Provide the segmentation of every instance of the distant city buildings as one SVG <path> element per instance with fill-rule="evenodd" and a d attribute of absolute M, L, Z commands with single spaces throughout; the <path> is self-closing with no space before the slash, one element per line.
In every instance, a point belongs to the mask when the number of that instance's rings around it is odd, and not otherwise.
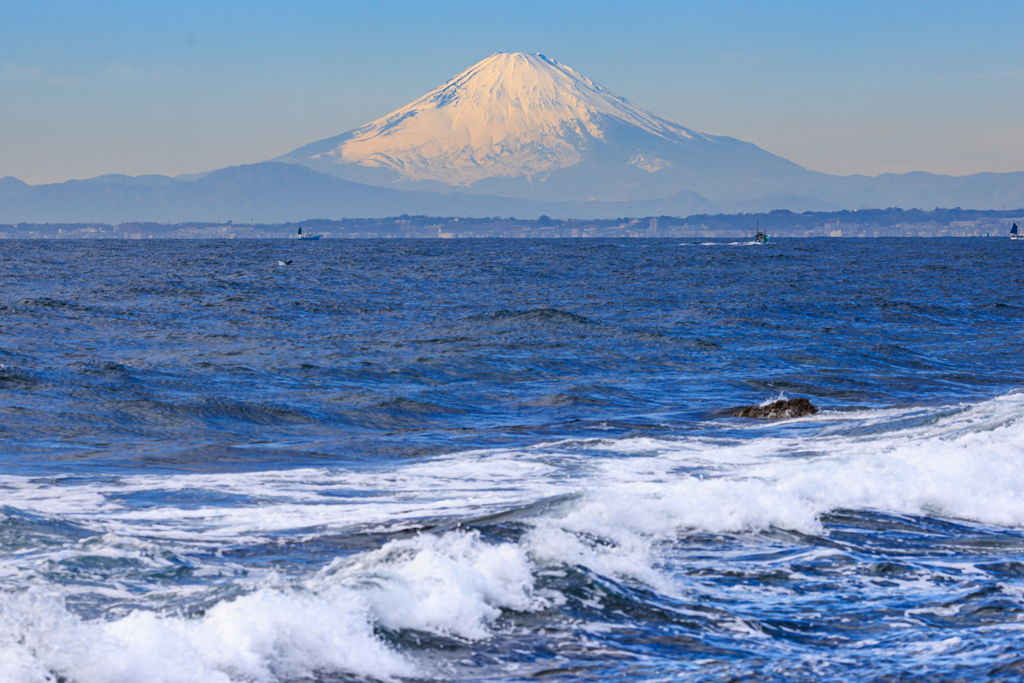
<path fill-rule="evenodd" d="M 1024 223 L 1024 209 L 1009 211 L 989 211 L 938 209 L 931 211 L 889 209 L 826 213 L 776 211 L 765 214 L 705 215 L 680 218 L 665 216 L 643 218 L 591 219 L 550 219 L 526 220 L 498 217 L 471 218 L 412 216 L 377 218 L 314 219 L 297 223 L 270 224 L 204 223 L 165 224 L 137 222 L 115 224 L 89 223 L 0 225 L 0 239 L 294 239 L 298 225 L 325 238 L 374 239 L 397 238 L 429 239 L 502 238 L 537 239 L 580 238 L 638 238 L 723 239 L 752 238 L 758 225 L 774 238 L 862 238 L 900 236 L 907 237 L 1006 237 L 1013 222 Z"/>
<path fill-rule="evenodd" d="M 843 237 L 844 229 L 848 235 L 852 234 L 860 227 L 859 224 L 850 222 L 842 222 L 838 220 L 834 222 L 824 224 L 824 232 L 826 236 L 836 238 Z"/>

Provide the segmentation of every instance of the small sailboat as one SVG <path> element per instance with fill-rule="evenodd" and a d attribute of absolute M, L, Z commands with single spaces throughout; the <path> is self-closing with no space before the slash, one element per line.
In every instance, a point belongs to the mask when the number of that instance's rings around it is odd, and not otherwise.
<path fill-rule="evenodd" d="M 314 235 L 309 233 L 303 234 L 301 225 L 298 229 L 298 240 L 316 240 L 320 239 L 321 235 Z"/>
<path fill-rule="evenodd" d="M 759 220 L 757 224 L 756 234 L 754 238 L 754 242 L 764 244 L 768 243 L 770 238 L 766 232 L 760 231 L 759 226 Z"/>
<path fill-rule="evenodd" d="M 1024 239 L 1024 236 L 1018 233 L 1018 227 L 1016 223 L 1013 223 L 1012 227 L 1010 231 L 1010 239 L 1013 240 Z"/>

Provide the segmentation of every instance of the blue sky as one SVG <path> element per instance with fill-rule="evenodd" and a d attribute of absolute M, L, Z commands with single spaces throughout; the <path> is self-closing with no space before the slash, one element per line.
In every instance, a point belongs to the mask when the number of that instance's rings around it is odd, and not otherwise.
<path fill-rule="evenodd" d="M 1024 2 L 651 2 L 647 3 L 595 2 L 246 2 L 76 3 L 43 1 L 5 4 L 0 17 L 0 176 L 12 175 L 34 184 L 113 173 L 186 173 L 266 160 L 310 142 L 344 132 L 396 109 L 495 51 L 542 52 L 655 113 L 698 131 L 744 139 L 814 170 L 843 174 L 924 171 L 954 174 L 1024 170 Z"/>

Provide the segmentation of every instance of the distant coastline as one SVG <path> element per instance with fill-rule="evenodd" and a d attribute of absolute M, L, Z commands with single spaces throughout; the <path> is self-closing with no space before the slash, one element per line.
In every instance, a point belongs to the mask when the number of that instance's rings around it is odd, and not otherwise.
<path fill-rule="evenodd" d="M 165 223 L 146 222 L 110 223 L 36 223 L 0 224 L 0 239 L 293 239 L 298 226 L 327 238 L 410 238 L 415 239 L 504 238 L 549 239 L 584 238 L 728 238 L 752 235 L 756 224 L 774 236 L 789 238 L 835 237 L 840 238 L 901 237 L 1006 237 L 1013 222 L 1024 221 L 1024 208 L 1001 211 L 986 211 L 963 209 L 905 210 L 895 208 L 874 210 L 794 213 L 783 209 L 765 213 L 697 214 L 685 217 L 667 216 L 625 217 L 613 219 L 552 219 L 522 220 L 511 217 L 441 217 L 404 215 L 386 218 L 313 219 L 296 222 L 271 223 L 201 222 Z"/>

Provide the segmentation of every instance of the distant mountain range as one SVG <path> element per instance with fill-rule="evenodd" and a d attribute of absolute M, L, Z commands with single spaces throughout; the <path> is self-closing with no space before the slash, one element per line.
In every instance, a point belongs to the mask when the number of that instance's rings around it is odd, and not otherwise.
<path fill-rule="evenodd" d="M 12 177 L 0 178 L 0 222 L 101 222 L 219 220 L 278 222 L 311 218 L 377 217 L 407 214 L 585 218 L 749 212 L 783 209 L 797 211 L 899 206 L 905 208 L 959 207 L 981 209 L 1024 206 L 1024 173 L 984 173 L 961 177 L 917 173 L 842 177 L 810 171 L 744 141 L 700 133 L 669 121 L 611 93 L 570 68 L 542 55 L 495 54 L 401 109 L 348 133 L 307 145 L 273 161 L 180 177 L 110 175 L 32 187 Z"/>
<path fill-rule="evenodd" d="M 553 218 L 649 215 L 687 215 L 717 210 L 717 205 L 693 193 L 681 192 L 669 199 L 628 202 L 545 202 L 476 194 L 411 191 L 356 183 L 293 164 L 269 162 L 219 169 L 196 180 L 180 180 L 165 176 L 112 176 L 31 187 L 11 177 L 0 179 L 0 223 L 36 222 L 67 223 L 92 221 L 110 223 L 141 221 L 176 223 L 197 220 L 276 223 L 313 218 L 377 217 L 402 215 L 536 217 L 545 214 Z"/>

